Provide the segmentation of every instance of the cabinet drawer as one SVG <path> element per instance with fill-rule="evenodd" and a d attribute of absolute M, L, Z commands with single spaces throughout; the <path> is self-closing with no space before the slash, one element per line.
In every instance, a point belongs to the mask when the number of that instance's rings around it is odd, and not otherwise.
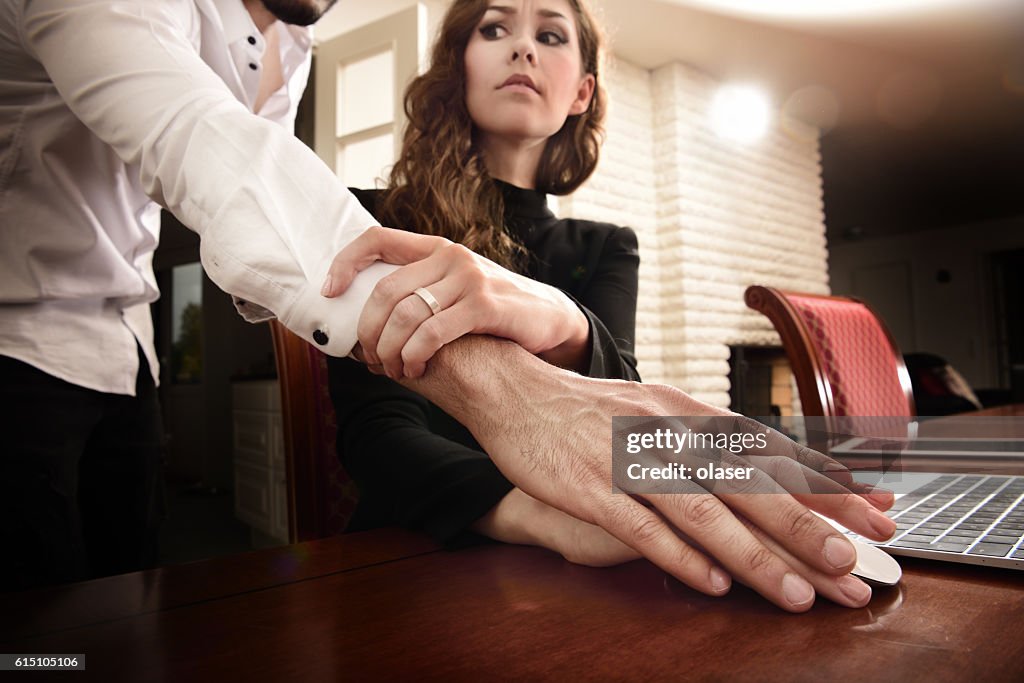
<path fill-rule="evenodd" d="M 266 414 L 235 411 L 233 425 L 234 429 L 233 444 L 236 461 L 243 461 L 268 467 L 269 463 L 270 425 L 270 419 Z"/>
<path fill-rule="evenodd" d="M 273 471 L 272 480 L 271 528 L 270 535 L 284 543 L 288 543 L 289 517 L 285 472 L 281 470 Z"/>
<path fill-rule="evenodd" d="M 237 382 L 232 385 L 232 405 L 235 410 L 252 411 L 280 411 L 279 385 L 275 379 L 266 381 Z"/>
<path fill-rule="evenodd" d="M 272 415 L 269 419 L 269 438 L 270 466 L 284 473 L 285 469 L 285 459 L 286 455 L 282 421 L 281 415 Z"/>
<path fill-rule="evenodd" d="M 272 492 L 273 480 L 268 469 L 236 463 L 235 470 L 235 514 L 237 518 L 265 533 L 270 533 L 272 508 Z"/>

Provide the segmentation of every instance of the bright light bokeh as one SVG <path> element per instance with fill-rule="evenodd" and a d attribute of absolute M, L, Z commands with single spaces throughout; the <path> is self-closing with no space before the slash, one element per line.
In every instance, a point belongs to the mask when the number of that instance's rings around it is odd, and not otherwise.
<path fill-rule="evenodd" d="M 714 9 L 769 16 L 796 18 L 845 18 L 883 16 L 897 14 L 903 14 L 975 4 L 996 4 L 1003 0 L 677 0 L 679 4 L 699 5 Z"/>
<path fill-rule="evenodd" d="M 760 138 L 766 133 L 771 119 L 768 97 L 756 87 L 737 85 L 726 85 L 719 89 L 712 101 L 710 111 L 711 127 L 720 137 L 741 142 L 752 142 Z"/>

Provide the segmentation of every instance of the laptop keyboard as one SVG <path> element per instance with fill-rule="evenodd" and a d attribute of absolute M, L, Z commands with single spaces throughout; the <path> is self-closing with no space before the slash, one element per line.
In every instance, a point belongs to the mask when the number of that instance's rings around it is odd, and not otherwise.
<path fill-rule="evenodd" d="M 899 498 L 887 514 L 897 523 L 897 532 L 889 542 L 872 544 L 885 547 L 940 551 L 950 553 L 998 558 L 1024 559 L 1024 477 L 973 475 L 944 475 Z"/>

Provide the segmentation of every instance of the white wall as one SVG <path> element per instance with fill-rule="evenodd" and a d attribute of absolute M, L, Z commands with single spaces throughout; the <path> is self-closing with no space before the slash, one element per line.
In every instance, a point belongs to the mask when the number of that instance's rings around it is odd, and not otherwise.
<path fill-rule="evenodd" d="M 638 231 L 642 258 L 638 327 L 638 353 L 641 373 L 646 380 L 670 383 L 712 404 L 728 406 L 728 345 L 780 343 L 767 319 L 744 306 L 743 291 L 754 283 L 820 293 L 829 292 L 817 131 L 792 122 L 776 123 L 761 142 L 745 145 L 722 140 L 709 129 L 708 107 L 718 83 L 699 71 L 674 63 L 649 72 L 619 60 L 605 80 L 612 102 L 607 138 L 599 170 L 578 192 L 560 202 L 561 214 L 627 224 Z"/>
<path fill-rule="evenodd" d="M 661 273 L 659 259 L 657 186 L 654 165 L 651 73 L 620 60 L 608 69 L 603 81 L 610 96 L 610 112 L 605 126 L 607 136 L 598 169 L 585 185 L 571 196 L 558 199 L 556 212 L 560 215 L 606 221 L 630 227 L 638 233 L 641 260 L 637 325 L 637 352 L 642 376 L 654 380 L 665 376 L 662 353 Z"/>
<path fill-rule="evenodd" d="M 926 351 L 945 357 L 962 373 L 971 385 L 980 388 L 997 387 L 999 383 L 993 324 L 990 260 L 993 253 L 1024 247 L 1024 215 L 1014 218 L 855 242 L 830 244 L 830 269 L 834 293 L 861 296 L 876 308 L 892 329 L 903 352 Z M 937 272 L 947 270 L 951 276 L 949 283 L 939 283 Z"/>

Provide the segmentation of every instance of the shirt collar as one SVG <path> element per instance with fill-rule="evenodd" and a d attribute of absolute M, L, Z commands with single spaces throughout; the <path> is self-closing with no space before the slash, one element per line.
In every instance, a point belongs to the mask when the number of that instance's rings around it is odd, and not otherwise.
<path fill-rule="evenodd" d="M 263 40 L 251 16 L 241 0 L 213 0 L 221 20 L 223 26 L 225 41 L 228 45 L 252 36 L 261 41 Z"/>
<path fill-rule="evenodd" d="M 262 38 L 251 16 L 241 0 L 213 0 L 222 21 L 226 43 L 230 44 L 253 35 L 262 42 Z M 313 39 L 312 27 L 292 25 L 281 22 L 281 26 L 285 29 L 284 33 L 291 38 L 297 48 L 304 52 L 312 45 Z"/>
<path fill-rule="evenodd" d="M 494 178 L 495 183 L 501 192 L 504 199 L 506 219 L 522 218 L 533 219 L 547 219 L 554 218 L 554 215 L 547 206 L 547 198 L 545 193 L 541 191 L 521 188 Z"/>
<path fill-rule="evenodd" d="M 307 52 L 313 43 L 313 26 L 302 26 L 283 24 L 285 31 L 294 41 L 296 47 L 304 53 Z"/>

